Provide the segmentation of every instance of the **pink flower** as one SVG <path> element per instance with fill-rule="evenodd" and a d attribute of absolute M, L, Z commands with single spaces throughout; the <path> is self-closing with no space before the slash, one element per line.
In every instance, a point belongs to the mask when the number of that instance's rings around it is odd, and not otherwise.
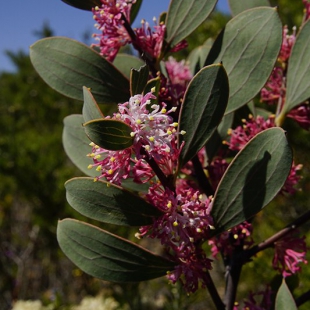
<path fill-rule="evenodd" d="M 243 126 L 239 126 L 233 130 L 229 130 L 230 140 L 229 142 L 225 141 L 224 143 L 228 145 L 231 150 L 235 151 L 239 151 L 256 135 L 260 132 L 266 129 L 270 128 L 275 127 L 274 115 L 269 116 L 269 117 L 266 121 L 262 116 L 257 116 L 256 119 L 250 115 L 249 121 L 243 120 L 244 124 Z M 302 169 L 302 165 L 297 165 L 293 163 L 290 173 L 282 189 L 281 188 L 281 193 L 285 193 L 294 194 L 296 191 L 296 185 L 302 177 L 297 172 Z"/>
<path fill-rule="evenodd" d="M 167 111 L 164 103 L 160 105 L 155 104 L 151 105 L 151 99 L 157 98 L 151 93 L 147 93 L 145 96 L 141 95 L 136 95 L 130 98 L 129 101 L 118 106 L 119 112 L 115 113 L 112 118 L 122 121 L 129 125 L 132 129 L 131 135 L 133 138 L 133 145 L 125 150 L 115 151 L 110 151 L 102 148 L 92 143 L 92 151 L 88 156 L 93 158 L 94 164 L 89 166 L 89 168 L 95 167 L 101 174 L 97 179 L 104 177 L 110 182 L 120 185 L 122 180 L 132 176 L 137 183 L 144 183 L 153 178 L 155 174 L 145 160 L 145 156 L 154 159 L 165 174 L 172 174 L 177 164 L 177 161 L 180 150 L 177 149 L 177 137 L 179 133 L 176 129 L 178 126 L 169 115 L 174 109 Z M 181 134 L 186 133 L 181 131 Z"/>
<path fill-rule="evenodd" d="M 250 292 L 249 299 L 244 302 L 244 310 L 267 310 L 272 309 L 272 292 L 269 286 L 267 286 L 265 290 L 254 293 Z M 258 296 L 262 296 L 260 300 L 258 302 Z"/>
<path fill-rule="evenodd" d="M 283 31 L 283 38 L 280 52 L 279 57 L 279 61 L 282 62 L 287 62 L 290 56 L 292 48 L 295 42 L 296 38 L 296 27 L 293 27 L 293 33 L 290 35 L 288 35 L 288 30 L 287 26 L 284 26 Z"/>
<path fill-rule="evenodd" d="M 286 82 L 285 78 L 286 74 L 287 63 L 291 53 L 291 51 L 296 39 L 296 27 L 293 28 L 293 33 L 290 35 L 288 35 L 288 30 L 287 26 L 284 26 L 283 31 L 283 36 L 281 48 L 278 59 L 278 64 L 273 70 L 265 86 L 261 91 L 261 101 L 265 102 L 269 104 L 276 104 L 280 102 L 282 107 L 285 101 L 286 89 Z"/>
<path fill-rule="evenodd" d="M 110 61 L 113 61 L 117 53 L 121 47 L 131 42 L 131 39 L 123 24 L 125 23 L 122 19 L 122 14 L 124 15 L 128 22 L 130 22 L 130 15 L 131 3 L 136 2 L 132 0 L 130 4 L 125 0 L 101 0 L 102 4 L 100 8 L 96 6 L 93 10 L 93 17 L 96 22 L 95 26 L 101 33 L 92 35 L 100 42 L 97 44 L 93 44 L 100 47 L 100 53 Z"/>
<path fill-rule="evenodd" d="M 242 149 L 255 135 L 264 130 L 275 126 L 274 119 L 274 115 L 271 115 L 266 121 L 262 116 L 258 116 L 255 118 L 251 115 L 249 115 L 249 120 L 243 120 L 244 126 L 239 126 L 235 129 L 229 130 L 228 134 L 230 135 L 230 141 L 225 143 L 230 147 L 228 148 L 234 151 L 238 151 Z"/>
<path fill-rule="evenodd" d="M 154 26 L 154 32 L 147 21 L 142 20 L 141 24 L 143 25 L 139 28 L 134 29 L 136 36 L 136 41 L 133 43 L 138 46 L 139 46 L 140 49 L 145 52 L 152 58 L 157 58 L 160 56 L 164 39 L 166 27 L 163 23 Z"/>
<path fill-rule="evenodd" d="M 287 116 L 293 119 L 303 128 L 307 130 L 309 130 L 310 128 L 310 108 L 308 102 L 303 104 L 302 104 L 295 108 L 291 110 Z"/>
<path fill-rule="evenodd" d="M 166 70 L 169 78 L 167 87 L 169 88 L 169 93 L 174 99 L 176 101 L 182 98 L 185 92 L 187 86 L 192 77 L 189 67 L 185 62 L 184 60 L 180 62 L 176 61 L 171 55 L 165 63 Z"/>
<path fill-rule="evenodd" d="M 213 189 L 216 189 L 219 183 L 229 164 L 228 164 L 226 160 L 219 157 L 213 160 L 210 165 L 209 164 L 206 168 L 209 174 L 209 178 L 211 183 L 213 187 Z"/>
<path fill-rule="evenodd" d="M 177 265 L 174 271 L 168 273 L 168 278 L 174 283 L 179 279 L 183 284 L 189 293 L 197 290 L 199 281 L 206 286 L 205 271 L 211 269 L 211 260 L 206 257 L 203 251 L 200 247 L 201 243 L 208 238 L 209 234 L 210 225 L 212 225 L 212 219 L 210 215 L 211 200 L 200 195 L 199 192 L 189 187 L 185 189 L 186 184 L 182 182 L 182 188 L 176 190 L 176 194 L 168 189 L 164 189 L 159 182 L 150 186 L 146 199 L 153 205 L 163 212 L 163 215 L 156 219 L 152 226 L 140 227 L 140 236 L 148 235 L 151 238 L 155 238 L 160 239 L 162 244 L 166 250 L 167 254 L 171 260 L 175 261 Z"/>
<path fill-rule="evenodd" d="M 262 88 L 261 93 L 261 101 L 265 102 L 269 104 L 277 104 L 280 98 L 284 97 L 286 92 L 284 78 L 284 71 L 282 67 L 275 67 L 272 72 L 264 88 Z"/>
<path fill-rule="evenodd" d="M 295 194 L 298 189 L 296 186 L 299 182 L 302 177 L 298 173 L 302 168 L 303 166 L 300 164 L 296 165 L 293 161 L 292 166 L 289 175 L 282 189 L 281 188 L 281 193 Z"/>
<path fill-rule="evenodd" d="M 310 2 L 307 0 L 303 0 L 303 3 L 305 7 L 304 11 L 305 17 L 304 16 L 304 21 L 307 21 L 310 17 Z"/>
<path fill-rule="evenodd" d="M 110 151 L 99 147 L 92 142 L 90 145 L 92 146 L 92 152 L 86 156 L 93 158 L 94 164 L 88 166 L 89 169 L 96 167 L 96 170 L 102 174 L 94 179 L 96 181 L 100 179 L 104 178 L 108 181 L 115 184 L 120 185 L 122 180 L 129 178 L 131 158 L 132 152 L 130 148 L 124 150 L 118 151 Z"/>
<path fill-rule="evenodd" d="M 297 237 L 291 235 L 284 238 L 276 242 L 275 242 L 274 246 L 275 252 L 273 260 L 273 268 L 281 272 L 284 278 L 296 273 L 301 270 L 300 263 L 304 263 L 307 264 L 307 260 L 305 259 L 307 248 L 305 240 L 305 236 L 301 238 Z"/>
<path fill-rule="evenodd" d="M 213 238 L 208 241 L 208 243 L 211 247 L 212 256 L 215 257 L 220 253 L 226 257 L 230 257 L 236 249 L 248 249 L 254 242 L 251 236 L 253 228 L 251 224 L 247 222 L 238 225 L 234 227 L 229 230 L 224 232 L 218 236 Z"/>

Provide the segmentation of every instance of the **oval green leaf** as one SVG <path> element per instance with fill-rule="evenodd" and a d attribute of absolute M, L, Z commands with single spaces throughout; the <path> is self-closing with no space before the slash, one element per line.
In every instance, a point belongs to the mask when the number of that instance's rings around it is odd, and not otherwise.
<path fill-rule="evenodd" d="M 71 98 L 79 100 L 83 100 L 83 94 L 82 87 L 85 86 L 91 88 L 94 98 L 100 103 L 115 103 L 126 102 L 130 96 L 129 89 L 129 82 L 127 78 L 113 66 L 110 62 L 106 60 L 99 54 L 87 46 L 74 40 L 61 37 L 43 38 L 30 47 L 30 56 L 32 63 L 39 74 L 48 85 L 57 91 Z"/>
<path fill-rule="evenodd" d="M 84 122 L 87 122 L 96 119 L 104 118 L 104 117 L 99 107 L 91 93 L 91 92 L 88 88 L 84 86 L 83 89 L 84 102 L 83 106 L 82 113 L 84 120 Z"/>
<path fill-rule="evenodd" d="M 93 177 L 98 176 L 98 172 L 95 171 L 95 169 L 91 170 L 87 168 L 90 164 L 93 164 L 93 160 L 86 156 L 93 150 L 89 145 L 89 140 L 86 135 L 83 127 L 84 119 L 82 115 L 69 115 L 64 120 L 64 127 L 63 131 L 62 138 L 64 149 L 66 153 L 70 159 L 85 175 Z"/>
<path fill-rule="evenodd" d="M 283 129 L 276 127 L 265 130 L 250 140 L 248 144 L 240 151 L 230 164 L 220 182 L 214 198 L 211 214 L 214 219 L 215 235 L 239 224 L 255 215 L 257 213 L 272 200 L 282 187 L 290 171 L 292 162 L 292 152 L 289 146 Z"/>
<path fill-rule="evenodd" d="M 228 105 L 225 114 L 232 112 L 249 102 L 261 89 L 265 84 L 270 75 L 278 56 L 281 47 L 282 39 L 282 25 L 278 15 L 276 9 L 263 7 L 244 11 L 228 22 L 225 28 L 217 38 L 206 60 L 206 64 L 222 61 L 229 78 L 230 93 Z"/>
<path fill-rule="evenodd" d="M 91 11 L 95 6 L 99 6 L 100 7 L 102 3 L 101 2 L 100 0 L 61 0 L 65 3 L 76 8 L 80 8 L 79 9 Z"/>
<path fill-rule="evenodd" d="M 69 259 L 82 270 L 91 276 L 108 281 L 117 282 L 138 282 L 156 278 L 165 275 L 169 270 L 173 270 L 175 264 L 162 257 L 150 252 L 143 248 L 129 241 L 86 223 L 71 219 L 66 219 L 58 222 L 57 233 L 58 242 L 62 250 Z"/>
<path fill-rule="evenodd" d="M 270 4 L 268 0 L 228 0 L 231 12 L 233 16 L 234 16 L 246 10 L 251 9 L 256 7 L 269 6 L 270 6 Z"/>
<path fill-rule="evenodd" d="M 180 157 L 180 165 L 184 164 L 194 156 L 204 146 L 215 130 L 222 119 L 227 103 L 229 92 L 228 79 L 225 70 L 221 64 L 217 64 L 206 67 L 200 70 L 193 78 L 189 84 L 184 96 L 184 100 L 180 111 L 179 122 L 179 131 L 183 130 L 187 133 L 179 137 L 179 146 L 183 141 L 185 142 Z"/>
<path fill-rule="evenodd" d="M 275 310 L 296 310 L 298 309 L 296 305 L 295 301 L 285 281 L 285 279 L 283 279 L 282 283 L 277 293 L 276 297 L 275 306 Z"/>
<path fill-rule="evenodd" d="M 172 47 L 184 39 L 196 29 L 209 15 L 213 10 L 218 0 L 181 0 L 172 0 L 170 4 L 166 18 L 166 32 L 167 34 L 166 39 L 168 46 Z"/>
<path fill-rule="evenodd" d="M 147 65 L 145 65 L 143 66 L 137 70 L 138 69 L 133 69 L 131 70 L 130 79 L 130 90 L 131 96 L 137 95 L 138 94 L 142 94 L 147 84 L 148 79 L 149 75 L 149 69 Z"/>
<path fill-rule="evenodd" d="M 90 140 L 99 146 L 105 149 L 114 151 L 121 150 L 125 149 L 133 145 L 133 139 L 131 136 L 132 128 L 124 122 L 116 120 L 108 119 L 99 119 L 90 121 L 84 124 L 85 131 Z"/>
<path fill-rule="evenodd" d="M 116 57 L 113 62 L 113 65 L 129 79 L 130 79 L 131 69 L 138 69 L 144 65 L 145 63 L 140 59 L 134 56 L 126 54 L 118 53 Z"/>
<path fill-rule="evenodd" d="M 310 41 L 310 19 L 304 25 L 301 30 L 297 37 L 292 49 L 288 67 L 287 76 L 287 84 L 286 101 L 284 107 L 284 112 L 288 112 L 295 107 L 300 104 L 307 100 L 310 96 L 310 78 L 309 74 L 310 70 L 310 47 L 309 49 Z"/>
<path fill-rule="evenodd" d="M 143 199 L 136 195 L 118 186 L 102 181 L 94 182 L 93 178 L 74 178 L 65 183 L 67 201 L 74 209 L 83 215 L 102 222 L 111 224 L 127 226 L 141 226 L 153 224 L 153 219 L 162 214 L 155 207 L 149 204 Z"/>

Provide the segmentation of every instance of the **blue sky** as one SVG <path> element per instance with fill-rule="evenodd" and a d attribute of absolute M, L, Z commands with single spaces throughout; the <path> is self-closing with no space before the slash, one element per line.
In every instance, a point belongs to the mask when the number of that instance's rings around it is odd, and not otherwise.
<path fill-rule="evenodd" d="M 29 46 L 35 42 L 37 38 L 34 34 L 35 30 L 40 30 L 46 21 L 53 30 L 55 35 L 67 37 L 82 41 L 84 32 L 95 33 L 94 24 L 91 12 L 76 9 L 64 3 L 60 0 L 1 0 L 0 9 L 0 71 L 13 71 L 14 67 L 5 54 L 5 50 L 15 51 L 22 50 L 28 52 Z M 168 9 L 169 0 L 144 0 L 139 15 L 136 20 L 136 27 L 142 18 L 144 18 L 151 23 L 154 16 L 158 17 L 160 13 Z M 218 9 L 228 13 L 228 9 L 227 0 L 219 0 L 218 5 Z"/>

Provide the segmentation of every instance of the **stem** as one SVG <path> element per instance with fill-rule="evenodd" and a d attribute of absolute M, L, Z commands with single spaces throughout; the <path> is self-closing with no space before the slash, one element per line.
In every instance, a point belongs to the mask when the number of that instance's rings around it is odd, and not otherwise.
<path fill-rule="evenodd" d="M 198 182 L 199 186 L 204 193 L 208 196 L 212 196 L 214 195 L 214 191 L 209 181 L 204 172 L 201 164 L 197 155 L 195 155 L 192 159 L 192 164 L 193 162 L 194 169 Z"/>
<path fill-rule="evenodd" d="M 151 71 L 153 76 L 155 77 L 157 76 L 158 68 L 157 70 L 154 63 L 154 59 L 147 53 L 143 50 L 141 48 L 139 44 L 139 39 L 138 41 L 137 37 L 130 24 L 123 13 L 121 13 L 122 15 L 122 19 L 124 23 L 123 25 L 125 28 L 132 41 L 132 43 L 134 47 L 139 53 L 141 57 L 146 63 Z"/>
<path fill-rule="evenodd" d="M 301 225 L 310 220 L 310 210 L 309 210 L 290 224 L 283 229 L 278 232 L 263 242 L 253 247 L 245 252 L 247 259 L 255 255 L 259 252 L 267 248 L 272 247 L 274 243 L 287 235 Z"/>
<path fill-rule="evenodd" d="M 225 305 L 221 299 L 216 288 L 208 270 L 205 274 L 206 276 L 206 285 L 212 299 L 215 305 L 217 310 L 226 310 Z"/>
<path fill-rule="evenodd" d="M 300 296 L 295 300 L 296 304 L 297 307 L 301 306 L 301 305 L 310 300 L 310 290 L 306 292 Z"/>
<path fill-rule="evenodd" d="M 233 256 L 233 258 L 230 265 L 225 267 L 227 271 L 226 274 L 226 286 L 224 302 L 225 302 L 227 310 L 233 310 L 236 297 L 238 283 L 239 281 L 242 268 L 242 260 L 238 260 L 238 254 L 237 256 Z"/>
<path fill-rule="evenodd" d="M 149 156 L 143 148 L 141 150 L 141 154 L 145 155 L 144 156 L 144 159 L 150 166 L 160 181 L 162 185 L 166 188 L 168 188 L 172 191 L 175 192 L 174 180 L 173 176 L 169 176 L 167 177 L 160 168 L 155 160 Z"/>

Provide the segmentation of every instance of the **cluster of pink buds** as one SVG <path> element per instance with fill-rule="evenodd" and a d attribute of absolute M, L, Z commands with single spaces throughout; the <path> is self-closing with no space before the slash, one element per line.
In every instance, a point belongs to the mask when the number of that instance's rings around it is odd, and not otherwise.
<path fill-rule="evenodd" d="M 163 215 L 156 219 L 151 227 L 150 226 L 142 227 L 139 234 L 136 236 L 140 237 L 147 235 L 152 238 L 156 238 L 160 240 L 171 260 L 175 261 L 177 266 L 174 271 L 168 273 L 168 279 L 173 283 L 180 280 L 188 292 L 193 292 L 197 290 L 199 283 L 206 286 L 206 271 L 212 268 L 210 260 L 200 246 L 202 242 L 208 239 L 210 228 L 212 225 L 212 219 L 210 215 L 211 205 L 211 199 L 204 196 L 186 184 L 186 182 L 180 182 L 176 189 L 176 193 L 162 187 L 161 184 L 155 184 L 149 188 L 149 191 L 146 197 L 149 202 L 163 212 Z"/>
<path fill-rule="evenodd" d="M 285 237 L 278 241 L 274 243 L 275 253 L 273 263 L 273 268 L 280 271 L 284 277 L 286 277 L 296 273 L 301 270 L 300 263 L 304 263 L 307 264 L 307 260 L 305 258 L 307 250 L 306 242 L 305 241 L 305 237 L 300 238 L 290 234 L 289 236 Z"/>

